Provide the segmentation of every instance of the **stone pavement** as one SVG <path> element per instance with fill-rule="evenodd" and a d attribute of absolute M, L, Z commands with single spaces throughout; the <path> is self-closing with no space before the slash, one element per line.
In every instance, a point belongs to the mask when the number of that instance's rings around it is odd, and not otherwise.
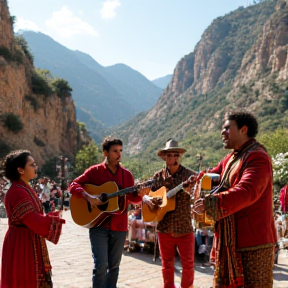
<path fill-rule="evenodd" d="M 86 288 L 91 287 L 91 278 L 93 263 L 91 253 L 90 244 L 88 236 L 88 229 L 75 225 L 71 217 L 70 211 L 63 211 L 63 218 L 66 219 L 66 225 L 63 226 L 63 231 L 59 243 L 55 245 L 47 241 L 51 263 L 52 265 L 54 288 Z M 153 263 L 153 256 L 147 252 L 127 252 L 123 251 L 123 255 L 120 269 L 120 273 L 118 283 L 118 288 L 162 288 L 161 264 L 159 259 Z M 281 250 L 278 260 L 279 265 L 275 265 L 274 274 L 274 288 L 288 288 L 288 252 Z M 194 288 L 210 288 L 212 283 L 213 272 L 211 268 L 205 267 L 198 261 L 196 261 L 195 268 L 195 275 Z M 2 244 L 7 228 L 7 219 L 0 218 L 0 254 L 2 250 Z M 175 282 L 179 284 L 182 274 L 178 271 L 175 275 Z"/>

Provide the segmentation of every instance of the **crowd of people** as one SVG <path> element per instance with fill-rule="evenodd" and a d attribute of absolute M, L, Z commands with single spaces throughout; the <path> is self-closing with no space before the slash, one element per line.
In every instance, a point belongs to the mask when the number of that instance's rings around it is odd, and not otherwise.
<path fill-rule="evenodd" d="M 89 223 L 89 234 L 94 265 L 92 272 L 92 288 L 116 288 L 123 249 L 127 234 L 128 220 L 128 204 L 146 205 L 151 213 L 159 213 L 164 206 L 169 208 L 158 218 L 156 229 L 162 265 L 163 288 L 175 288 L 174 273 L 175 248 L 176 246 L 182 263 L 181 288 L 193 288 L 194 278 L 195 235 L 192 224 L 192 215 L 196 214 L 204 219 L 203 223 L 213 223 L 214 235 L 208 234 L 213 243 L 209 243 L 211 247 L 210 260 L 215 266 L 213 288 L 262 287 L 273 287 L 273 268 L 275 257 L 275 244 L 277 240 L 273 207 L 272 174 L 271 160 L 264 146 L 257 142 L 255 138 L 258 132 L 258 124 L 254 115 L 244 110 L 227 112 L 221 132 L 224 148 L 231 151 L 215 167 L 201 172 L 196 172 L 181 165 L 181 157 L 187 151 L 174 139 L 167 140 L 165 147 L 158 150 L 157 154 L 165 164 L 164 168 L 151 175 L 154 180 L 151 188 L 135 184 L 132 173 L 121 165 L 123 143 L 119 138 L 108 137 L 103 140 L 102 147 L 104 161 L 87 168 L 85 172 L 70 183 L 69 190 L 73 197 L 85 202 L 90 211 L 101 209 L 99 214 L 93 223 Z M 48 202 L 57 206 L 62 192 L 48 179 L 44 178 L 34 184 L 35 191 L 27 183 L 37 176 L 37 166 L 29 151 L 15 151 L 6 157 L 4 164 L 5 177 L 13 182 L 4 199 L 9 221 L 9 227 L 5 240 L 2 258 L 1 287 L 51 287 L 51 269 L 47 250 L 42 242 L 45 238 L 56 244 L 59 238 L 63 221 L 56 212 L 49 212 Z M 31 252 L 29 279 L 22 272 L 18 270 L 26 264 L 24 258 L 14 262 L 6 259 L 16 259 L 14 248 L 25 250 L 23 244 L 8 241 L 11 233 L 25 235 L 31 234 L 38 242 L 33 241 L 37 254 Z M 100 187 L 108 182 L 115 182 L 120 191 L 133 187 L 133 192 L 128 194 L 118 194 L 117 207 L 112 213 L 106 211 L 109 200 L 105 195 L 88 193 L 85 189 L 88 183 Z M 206 173 L 215 173 L 219 175 L 219 184 L 207 194 L 195 194 L 195 187 Z M 158 196 L 164 187 L 165 192 L 160 200 Z M 197 243 L 203 235 L 196 233 Z M 42 204 L 46 213 L 44 216 Z"/>
<path fill-rule="evenodd" d="M 69 191 L 67 190 L 62 191 L 60 187 L 56 182 L 51 180 L 47 177 L 43 177 L 36 180 L 38 181 L 33 181 L 31 186 L 34 188 L 39 198 L 42 203 L 45 214 L 50 212 L 60 208 L 63 200 L 63 206 L 64 206 L 68 208 L 69 207 L 69 203 L 70 195 Z"/>

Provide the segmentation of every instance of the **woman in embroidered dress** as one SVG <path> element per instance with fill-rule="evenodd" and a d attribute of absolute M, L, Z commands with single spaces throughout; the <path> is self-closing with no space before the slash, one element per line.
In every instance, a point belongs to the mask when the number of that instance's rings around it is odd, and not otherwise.
<path fill-rule="evenodd" d="M 57 244 L 61 233 L 62 225 L 66 221 L 59 217 L 59 212 L 43 215 L 42 204 L 38 198 L 36 193 L 29 184 L 30 180 L 37 177 L 37 166 L 29 150 L 18 150 L 10 153 L 6 156 L 2 163 L 3 175 L 13 183 L 4 198 L 4 203 L 7 211 L 9 227 L 4 240 L 2 252 L 2 262 L 0 284 L 0 288 L 32 288 L 53 287 L 51 276 L 51 267 L 48 252 L 46 245 L 45 238 L 55 244 Z"/>

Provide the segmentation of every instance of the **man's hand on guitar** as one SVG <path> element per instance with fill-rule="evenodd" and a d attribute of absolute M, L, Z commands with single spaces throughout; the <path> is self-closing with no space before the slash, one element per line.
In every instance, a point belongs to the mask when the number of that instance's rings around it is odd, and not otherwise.
<path fill-rule="evenodd" d="M 144 188 L 140 188 L 138 192 L 139 197 L 140 196 L 143 196 L 149 194 L 149 193 L 151 189 L 148 187 L 142 187 Z"/>
<path fill-rule="evenodd" d="M 191 189 L 196 183 L 197 179 L 197 175 L 191 175 L 187 180 L 183 182 L 183 187 L 185 188 L 189 188 Z"/>
<path fill-rule="evenodd" d="M 148 196 L 149 195 L 144 195 L 142 199 L 143 203 L 146 204 L 151 211 L 158 209 L 159 205 L 163 204 L 152 197 Z"/>
<path fill-rule="evenodd" d="M 96 196 L 90 195 L 83 190 L 82 194 L 83 198 L 85 198 L 91 205 L 93 207 L 104 204 L 106 202 L 102 202 L 99 198 L 99 196 Z"/>
<path fill-rule="evenodd" d="M 92 207 L 93 207 L 104 204 L 106 202 L 102 202 L 99 198 L 99 196 L 92 196 L 90 195 L 88 199 L 88 200 Z"/>

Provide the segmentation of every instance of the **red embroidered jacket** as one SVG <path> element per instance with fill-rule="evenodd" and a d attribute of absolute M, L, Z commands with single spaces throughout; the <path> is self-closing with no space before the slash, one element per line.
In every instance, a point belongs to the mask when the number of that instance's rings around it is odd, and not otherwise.
<path fill-rule="evenodd" d="M 234 214 L 236 227 L 236 242 L 237 248 L 244 248 L 278 242 L 273 218 L 272 183 L 272 167 L 270 158 L 262 145 L 258 145 L 258 147 L 247 152 L 243 156 L 232 170 L 229 176 L 229 185 L 231 188 L 216 195 L 219 202 L 219 208 L 223 217 Z M 233 152 L 227 156 L 214 168 L 210 172 L 218 173 L 222 176 L 228 161 L 233 156 Z M 255 142 L 255 140 L 250 142 Z"/>

